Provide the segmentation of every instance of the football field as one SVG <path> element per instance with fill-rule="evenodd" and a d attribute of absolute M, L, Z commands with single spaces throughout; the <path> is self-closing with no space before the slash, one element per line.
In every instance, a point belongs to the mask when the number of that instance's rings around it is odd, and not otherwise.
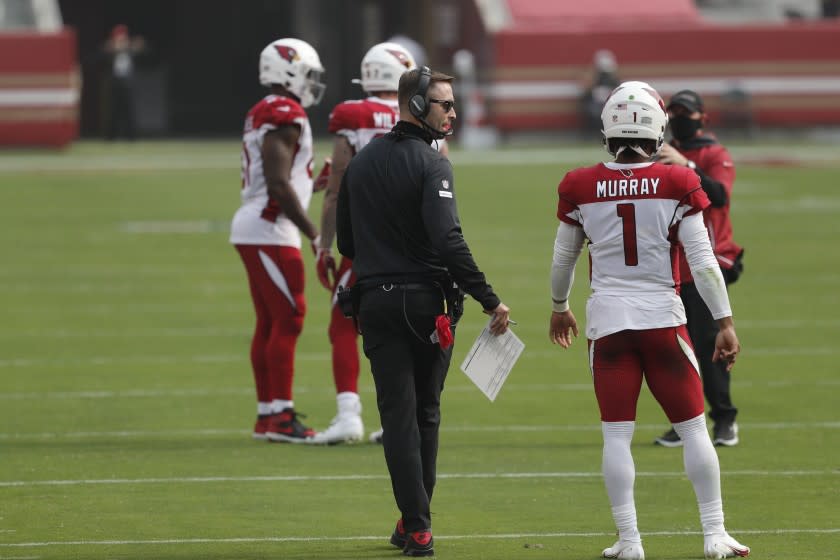
<path fill-rule="evenodd" d="M 253 315 L 242 263 L 227 241 L 228 224 L 239 202 L 239 145 L 235 142 L 80 143 L 65 152 L 0 151 L 0 310 L 0 560 L 71 559 L 389 559 L 403 557 L 387 540 L 398 516 L 380 445 L 316 447 L 254 442 L 249 435 L 257 412 L 248 356 Z M 454 151 L 455 189 L 465 235 L 477 261 L 510 311 L 526 349 L 495 402 L 490 403 L 458 368 L 485 320 L 477 303 L 468 299 L 444 393 L 438 482 L 432 506 L 437 558 L 462 560 L 595 559 L 616 537 L 600 472 L 602 434 L 582 335 L 568 351 L 548 343 L 549 271 L 556 225 L 556 187 L 566 170 L 610 157 L 596 146 L 540 145 L 473 153 Z M 733 399 L 739 408 L 740 446 L 719 449 L 727 529 L 760 559 L 808 560 L 840 558 L 840 180 L 836 147 L 828 144 L 740 144 L 730 146 L 738 169 L 732 213 L 736 241 L 745 247 L 745 273 L 730 291 L 743 352 L 733 373 Z M 634 446 L 638 518 L 648 560 L 701 559 L 703 542 L 693 491 L 683 471 L 681 451 L 651 444 L 668 427 L 665 417 L 645 387 L 639 405 Z M 336 411 L 327 328 L 329 295 L 316 280 L 311 254 L 306 250 L 308 312 L 296 359 L 295 405 L 312 427 L 324 429 Z M 362 356 L 361 390 L 366 432 L 379 427 L 368 363 Z M 588 270 L 584 254 L 578 268 L 571 306 L 583 324 Z M 309 215 L 320 217 L 321 195 L 315 194 Z M 318 163 L 327 155 L 327 144 L 318 144 Z"/>

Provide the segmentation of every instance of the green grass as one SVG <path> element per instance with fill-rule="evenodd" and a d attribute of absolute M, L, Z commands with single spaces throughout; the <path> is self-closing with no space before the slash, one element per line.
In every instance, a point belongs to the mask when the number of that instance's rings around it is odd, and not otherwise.
<path fill-rule="evenodd" d="M 80 144 L 65 152 L 0 152 L 0 310 L 0 559 L 264 559 L 348 559 L 401 557 L 386 541 L 397 515 L 380 447 L 369 444 L 320 448 L 255 443 L 248 437 L 256 411 L 247 352 L 253 317 L 241 262 L 227 242 L 227 225 L 238 203 L 238 143 L 174 143 Z M 567 145 L 479 154 L 455 153 L 456 190 L 465 233 L 478 262 L 511 310 L 527 348 L 495 403 L 490 403 L 457 368 L 484 320 L 476 303 L 469 301 L 444 395 L 439 474 L 432 512 L 439 559 L 593 559 L 613 541 L 614 529 L 600 475 L 601 438 L 582 338 L 567 352 L 548 343 L 548 272 L 555 229 L 556 185 L 568 169 L 607 156 L 596 149 Z M 743 351 L 733 377 L 733 396 L 740 409 L 741 446 L 720 450 L 727 527 L 761 559 L 830 559 L 840 547 L 840 419 L 837 381 L 840 238 L 837 223 L 840 201 L 831 146 L 733 145 L 739 166 L 733 214 L 737 240 L 746 247 L 746 273 L 731 291 Z M 702 540 L 691 488 L 682 471 L 681 451 L 654 447 L 651 442 L 667 425 L 663 414 L 645 389 L 640 402 L 634 450 L 637 470 L 636 499 L 648 559 L 702 558 Z M 335 410 L 326 331 L 329 304 L 307 253 L 309 313 L 298 351 L 295 402 L 316 428 L 325 428 Z M 370 376 L 364 360 L 361 387 L 367 429 L 378 427 Z M 770 153 L 807 159 L 807 166 L 765 166 L 747 163 Z M 572 306 L 582 320 L 587 289 L 585 258 L 579 268 Z M 320 197 L 316 195 L 310 214 L 319 216 Z M 318 146 L 319 162 L 329 147 Z"/>

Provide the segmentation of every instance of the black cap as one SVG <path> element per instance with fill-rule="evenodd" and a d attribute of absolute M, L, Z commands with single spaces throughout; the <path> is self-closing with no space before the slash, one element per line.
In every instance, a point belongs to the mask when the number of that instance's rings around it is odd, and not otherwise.
<path fill-rule="evenodd" d="M 674 94 L 669 101 L 667 108 L 670 109 L 672 106 L 679 105 L 684 107 L 692 113 L 704 111 L 702 98 L 695 91 L 685 89 Z"/>

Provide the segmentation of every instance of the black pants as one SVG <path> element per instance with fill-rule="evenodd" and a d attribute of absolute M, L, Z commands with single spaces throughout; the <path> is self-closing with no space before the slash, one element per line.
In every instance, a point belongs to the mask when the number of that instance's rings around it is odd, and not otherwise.
<path fill-rule="evenodd" d="M 724 362 L 712 362 L 715 345 L 715 338 L 719 330 L 717 325 L 704 301 L 699 294 L 694 283 L 684 283 L 681 287 L 681 296 L 687 316 L 687 328 L 693 344 L 700 367 L 703 381 L 704 395 L 710 407 L 709 417 L 717 424 L 721 422 L 728 423 L 734 421 L 738 411 L 732 403 L 730 393 L 730 372 L 726 371 Z"/>
<path fill-rule="evenodd" d="M 136 136 L 136 125 L 133 83 L 130 78 L 121 78 L 113 77 L 112 81 L 110 105 L 110 119 L 108 124 L 107 139 L 112 140 L 122 137 L 133 141 Z"/>
<path fill-rule="evenodd" d="M 365 354 L 370 361 L 375 384 L 383 434 L 383 448 L 395 498 L 407 532 L 431 528 L 430 504 L 436 480 L 436 464 L 440 418 L 440 397 L 452 355 L 452 346 L 443 351 L 438 344 L 430 342 L 429 335 L 433 332 L 435 316 L 443 312 L 443 296 L 440 289 L 407 290 L 395 285 L 389 292 L 380 287 L 367 290 L 361 296 L 359 319 Z"/>

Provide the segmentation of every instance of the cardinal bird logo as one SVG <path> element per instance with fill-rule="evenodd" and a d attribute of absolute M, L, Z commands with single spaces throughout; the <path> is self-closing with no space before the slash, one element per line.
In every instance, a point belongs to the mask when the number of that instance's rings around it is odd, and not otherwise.
<path fill-rule="evenodd" d="M 275 48 L 280 56 L 287 61 L 291 63 L 299 59 L 299 55 L 295 49 L 291 47 L 283 45 L 275 45 Z"/>
<path fill-rule="evenodd" d="M 409 70 L 412 66 L 411 62 L 404 52 L 396 50 L 392 50 L 388 49 L 387 52 L 393 56 L 404 66 Z"/>

